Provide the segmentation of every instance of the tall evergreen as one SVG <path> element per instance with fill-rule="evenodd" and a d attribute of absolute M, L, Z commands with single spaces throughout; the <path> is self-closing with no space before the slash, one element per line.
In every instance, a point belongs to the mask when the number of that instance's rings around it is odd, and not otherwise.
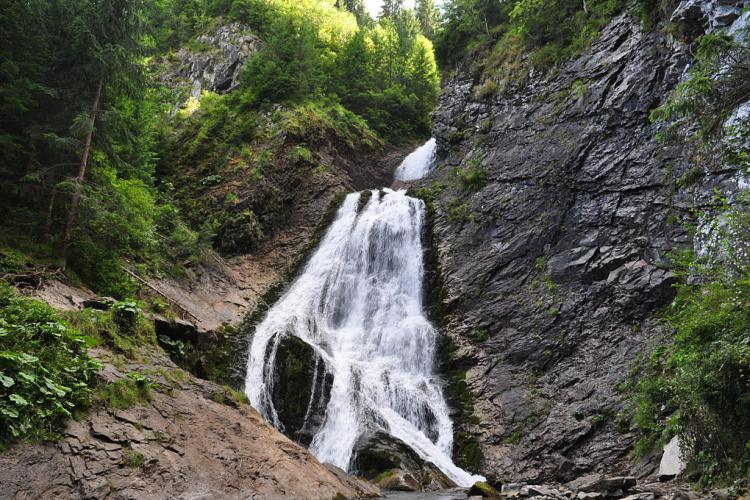
<path fill-rule="evenodd" d="M 437 27 L 439 16 L 434 0 L 417 0 L 416 5 L 416 15 L 420 25 L 422 34 L 430 40 L 434 39 Z"/>
<path fill-rule="evenodd" d="M 356 18 L 359 25 L 363 26 L 371 24 L 372 20 L 367 12 L 365 5 L 364 0 L 336 0 L 337 7 L 351 12 Z"/>
<path fill-rule="evenodd" d="M 403 7 L 403 0 L 384 0 L 381 9 L 381 18 L 394 18 L 402 11 Z"/>

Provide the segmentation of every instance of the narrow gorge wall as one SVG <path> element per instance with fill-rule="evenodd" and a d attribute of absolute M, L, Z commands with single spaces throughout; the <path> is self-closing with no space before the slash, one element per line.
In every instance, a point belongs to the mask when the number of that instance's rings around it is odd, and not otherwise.
<path fill-rule="evenodd" d="M 691 241 L 680 222 L 688 219 L 690 208 L 701 203 L 714 187 L 732 183 L 732 171 L 711 175 L 692 187 L 677 189 L 675 180 L 692 167 L 679 150 L 658 146 L 648 112 L 663 102 L 680 78 L 689 60 L 689 46 L 669 39 L 659 30 L 645 31 L 639 21 L 623 13 L 608 25 L 588 53 L 549 76 L 531 74 L 530 83 L 482 100 L 473 91 L 480 84 L 476 60 L 465 66 L 447 85 L 435 118 L 439 164 L 423 185 L 435 200 L 435 232 L 447 296 L 448 334 L 456 348 L 446 362 L 449 370 L 466 370 L 466 383 L 473 399 L 473 414 L 462 419 L 461 429 L 477 439 L 484 455 L 478 471 L 495 480 L 568 481 L 589 471 L 626 472 L 632 468 L 628 455 L 634 440 L 620 414 L 623 407 L 622 385 L 663 333 L 653 314 L 671 301 L 675 279 L 665 267 L 668 250 Z M 459 182 L 457 172 L 486 174 L 486 182 Z"/>

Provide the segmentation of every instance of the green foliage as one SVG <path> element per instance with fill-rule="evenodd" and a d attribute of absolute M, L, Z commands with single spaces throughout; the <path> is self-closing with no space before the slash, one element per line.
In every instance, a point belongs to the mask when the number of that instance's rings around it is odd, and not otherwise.
<path fill-rule="evenodd" d="M 490 336 L 488 331 L 483 328 L 475 328 L 468 332 L 468 337 L 478 342 L 483 342 L 489 339 Z"/>
<path fill-rule="evenodd" d="M 291 1 L 287 0 L 234 0 L 231 16 L 256 27 L 264 39 L 264 49 L 254 55 L 246 66 L 243 83 L 244 103 L 295 102 L 306 100 L 340 102 L 347 109 L 363 117 L 371 128 L 393 141 L 403 141 L 428 134 L 430 125 L 429 114 L 436 104 L 439 90 L 439 77 L 430 41 L 421 34 L 420 22 L 412 11 L 399 9 L 391 15 L 385 16 L 376 24 L 367 22 L 358 25 L 354 16 L 320 0 Z"/>
<path fill-rule="evenodd" d="M 123 450 L 123 462 L 127 467 L 136 468 L 140 468 L 144 466 L 145 462 L 145 456 L 140 452 L 128 448 Z"/>
<path fill-rule="evenodd" d="M 109 311 L 86 309 L 79 311 L 61 313 L 68 323 L 97 344 L 106 346 L 114 352 L 135 359 L 138 355 L 138 347 L 145 345 L 155 345 L 156 341 L 153 324 L 142 315 L 140 307 L 134 301 L 122 301 L 114 304 Z"/>
<path fill-rule="evenodd" d="M 7 284 L 0 284 L 0 448 L 17 439 L 42 440 L 57 438 L 64 421 L 76 410 L 84 408 L 88 405 L 94 378 L 101 365 L 86 354 L 86 346 L 89 340 L 60 319 L 54 311 L 44 303 L 19 296 Z"/>
<path fill-rule="evenodd" d="M 486 185 L 488 181 L 486 172 L 480 167 L 481 159 L 476 158 L 467 162 L 467 166 L 461 169 L 456 169 L 456 175 L 459 185 L 463 190 L 472 192 L 477 191 Z"/>
<path fill-rule="evenodd" d="M 638 385 L 635 425 L 644 436 L 645 443 L 656 442 L 666 434 L 678 434 L 690 450 L 692 461 L 702 461 L 711 456 L 716 463 L 714 475 L 746 472 L 750 458 L 745 443 L 750 442 L 746 419 L 750 411 L 750 321 L 750 276 L 746 275 L 735 280 L 713 282 L 697 286 L 682 285 L 675 303 L 668 313 L 668 319 L 677 331 L 672 345 L 655 353 L 645 378 Z M 717 480 L 710 474 L 704 474 L 703 481 Z"/>
<path fill-rule="evenodd" d="M 633 425 L 642 435 L 635 451 L 642 454 L 677 433 L 688 450 L 695 477 L 705 483 L 747 475 L 750 458 L 746 444 L 750 440 L 746 420 L 750 410 L 750 290 L 750 269 L 747 258 L 750 241 L 750 212 L 747 191 L 716 209 L 711 239 L 705 245 L 706 251 L 699 256 L 684 252 L 674 255 L 675 271 L 678 275 L 689 278 L 688 284 L 679 284 L 676 298 L 664 316 L 675 332 L 672 342 L 655 350 L 643 372 L 633 398 Z"/>
<path fill-rule="evenodd" d="M 582 2 L 575 0 L 515 0 L 508 2 L 498 2 L 487 0 L 450 0 L 446 7 L 446 22 L 437 39 L 437 50 L 440 61 L 446 65 L 455 65 L 471 52 L 479 49 L 493 47 L 488 60 L 488 71 L 499 70 L 502 77 L 512 76 L 526 54 L 530 54 L 528 61 L 537 69 L 549 69 L 561 61 L 578 55 L 590 45 L 600 30 L 626 3 L 622 0 L 597 0 Z"/>
<path fill-rule="evenodd" d="M 0 207 L 6 212 L 0 237 L 6 245 L 34 248 L 33 255 L 48 261 L 59 257 L 68 214 L 71 210 L 84 139 L 92 129 L 91 113 L 98 83 L 103 85 L 93 130 L 93 143 L 83 182 L 81 202 L 76 211 L 68 258 L 69 268 L 97 292 L 121 297 L 135 294 L 138 286 L 122 268 L 126 261 L 140 263 L 153 272 L 172 267 L 174 257 L 194 250 L 180 244 L 191 238 L 174 213 L 166 216 L 170 206 L 155 189 L 156 150 L 165 133 L 164 118 L 169 106 L 168 94 L 150 75 L 143 58 L 153 41 L 147 36 L 145 20 L 154 21 L 154 9 L 182 2 L 165 0 L 155 5 L 124 0 L 108 0 L 100 2 L 49 0 L 33 0 L 29 2 L 7 2 L 3 5 L 0 94 L 0 188 L 3 192 Z M 160 239 L 168 240 L 170 248 L 164 253 Z"/>

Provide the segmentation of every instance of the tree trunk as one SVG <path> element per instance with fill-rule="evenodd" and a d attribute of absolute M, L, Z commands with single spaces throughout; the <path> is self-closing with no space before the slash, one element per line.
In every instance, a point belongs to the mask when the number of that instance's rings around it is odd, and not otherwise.
<path fill-rule="evenodd" d="M 56 199 L 57 191 L 56 186 L 52 186 L 52 191 L 49 202 L 45 230 L 45 241 L 48 242 L 50 241 L 50 237 L 54 206 Z"/>
<path fill-rule="evenodd" d="M 97 85 L 97 88 L 92 107 L 90 129 L 86 136 L 78 174 L 75 180 L 75 189 L 73 194 L 71 206 L 69 211 L 65 229 L 62 256 L 62 270 L 66 270 L 68 253 L 76 212 L 78 206 L 82 195 L 83 182 L 85 177 L 90 150 L 94 131 L 94 127 L 98 110 L 103 84 L 103 79 L 100 79 Z"/>

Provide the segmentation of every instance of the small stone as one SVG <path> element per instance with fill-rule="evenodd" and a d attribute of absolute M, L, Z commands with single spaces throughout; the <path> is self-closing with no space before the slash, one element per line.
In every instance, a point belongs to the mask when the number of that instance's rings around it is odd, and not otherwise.
<path fill-rule="evenodd" d="M 380 479 L 376 484 L 380 487 L 388 490 L 405 491 L 413 492 L 422 490 L 420 482 L 415 479 L 412 475 L 400 469 L 392 469 L 387 471 L 384 477 Z"/>
<path fill-rule="evenodd" d="M 562 494 L 556 489 L 543 485 L 530 485 L 526 487 L 527 495 L 531 497 L 539 496 L 558 497 Z"/>
<path fill-rule="evenodd" d="M 510 483 L 506 484 L 502 484 L 501 495 L 505 497 L 520 497 L 522 494 L 522 489 L 527 485 L 524 483 Z"/>
<path fill-rule="evenodd" d="M 602 498 L 604 496 L 600 493 L 596 492 L 579 492 L 576 497 L 576 498 L 581 499 L 598 498 Z"/>

